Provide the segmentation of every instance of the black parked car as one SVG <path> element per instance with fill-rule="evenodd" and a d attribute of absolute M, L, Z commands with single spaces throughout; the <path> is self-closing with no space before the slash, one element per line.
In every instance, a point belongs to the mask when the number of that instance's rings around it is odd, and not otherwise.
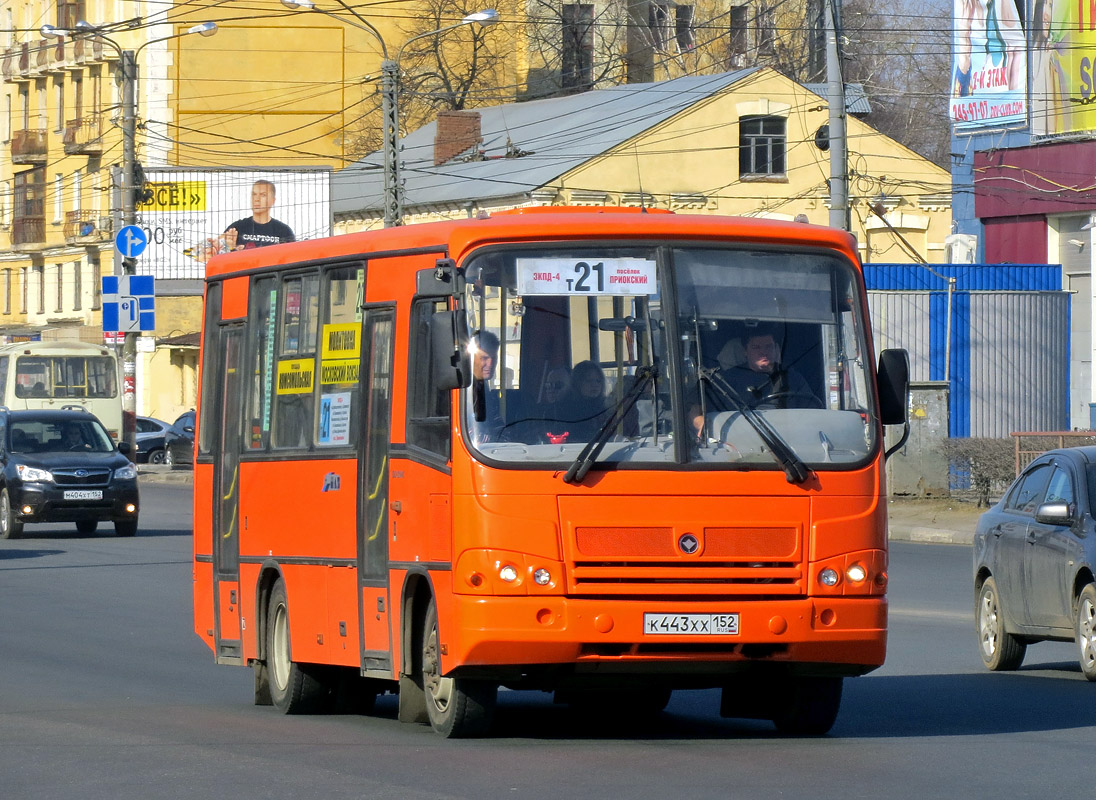
<path fill-rule="evenodd" d="M 174 468 L 192 468 L 194 455 L 194 442 L 196 413 L 193 409 L 184 413 L 177 418 L 165 435 L 165 458 L 164 463 Z"/>
<path fill-rule="evenodd" d="M 1043 640 L 1075 640 L 1082 671 L 1087 678 L 1096 682 L 1096 507 L 1096 446 L 1051 450 L 1034 460 L 1018 477 L 1001 500 L 979 519 L 974 541 L 975 616 L 981 656 L 990 670 L 1015 670 L 1021 665 L 1028 645 Z"/>
<path fill-rule="evenodd" d="M 116 446 L 106 430 L 95 416 L 85 411 L 67 410 L 4 410 L 0 411 L 0 459 L 2 466 L 0 493 L 0 538 L 9 539 L 20 536 L 26 523 L 75 522 L 79 532 L 86 534 L 94 532 L 100 521 L 112 520 L 118 536 L 134 536 L 138 528 L 139 498 L 136 469 L 127 456 L 128 444 Z"/>
<path fill-rule="evenodd" d="M 137 416 L 136 421 L 136 463 L 162 464 L 165 460 L 166 454 L 166 432 L 172 428 L 169 424 L 161 420 L 151 417 Z"/>

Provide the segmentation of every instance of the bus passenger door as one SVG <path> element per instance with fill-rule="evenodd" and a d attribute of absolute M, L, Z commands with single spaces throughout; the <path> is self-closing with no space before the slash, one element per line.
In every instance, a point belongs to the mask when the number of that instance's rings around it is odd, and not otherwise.
<path fill-rule="evenodd" d="M 215 497 L 213 507 L 214 545 L 213 549 L 216 608 L 216 628 L 217 658 L 229 660 L 240 658 L 242 653 L 239 581 L 239 541 L 238 518 L 239 484 L 239 458 L 242 437 L 241 402 L 244 390 L 243 369 L 243 339 L 241 326 L 221 327 L 218 332 L 219 342 L 216 351 L 221 361 L 219 373 L 221 380 L 220 391 L 215 395 L 218 406 L 209 418 L 217 421 L 220 433 L 216 438 L 218 450 L 215 455 L 214 476 Z"/>
<path fill-rule="evenodd" d="M 392 668 L 390 627 L 389 622 L 390 600 L 388 588 L 388 482 L 393 370 L 394 308 L 373 306 L 364 308 L 360 375 L 364 405 L 361 443 L 359 451 L 358 522 L 358 564 L 361 631 L 361 669 L 390 673 Z"/>

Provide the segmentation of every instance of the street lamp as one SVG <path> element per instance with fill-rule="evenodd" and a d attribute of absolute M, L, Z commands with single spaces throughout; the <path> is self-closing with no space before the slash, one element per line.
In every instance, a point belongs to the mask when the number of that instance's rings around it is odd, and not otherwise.
<path fill-rule="evenodd" d="M 119 54 L 122 80 L 122 123 L 123 145 L 122 188 L 122 221 L 125 226 L 137 224 L 136 207 L 136 150 L 135 146 L 136 110 L 137 55 L 149 45 L 193 34 L 209 37 L 217 33 L 217 25 L 212 22 L 201 23 L 179 33 L 147 41 L 134 50 L 127 50 L 104 33 L 107 29 L 80 19 L 71 30 L 44 24 L 39 30 L 44 37 L 53 38 L 65 36 L 93 38 L 107 44 Z M 122 440 L 129 444 L 132 457 L 136 455 L 136 332 L 125 332 L 122 352 L 123 370 L 123 429 Z M 115 274 L 133 275 L 136 271 L 136 260 L 126 256 L 122 261 L 120 270 L 115 259 Z"/>
<path fill-rule="evenodd" d="M 314 11 L 339 20 L 357 29 L 366 31 L 373 35 L 380 45 L 382 55 L 381 72 L 382 122 L 384 174 L 384 228 L 403 225 L 403 190 L 398 150 L 399 126 L 398 96 L 399 90 L 399 61 L 404 48 L 413 41 L 430 36 L 434 36 L 473 23 L 487 26 L 500 21 L 497 10 L 489 9 L 468 14 L 460 22 L 417 35 L 405 41 L 398 51 L 395 59 L 390 58 L 385 41 L 377 28 L 343 0 L 336 1 L 358 21 L 352 21 L 316 6 L 313 0 L 280 0 L 288 9 Z"/>

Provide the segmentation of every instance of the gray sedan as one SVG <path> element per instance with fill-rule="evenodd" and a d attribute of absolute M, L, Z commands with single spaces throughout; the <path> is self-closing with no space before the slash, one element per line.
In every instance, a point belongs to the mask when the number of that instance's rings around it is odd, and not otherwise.
<path fill-rule="evenodd" d="M 1014 482 L 1001 500 L 979 518 L 974 541 L 975 616 L 981 656 L 990 670 L 1015 670 L 1022 664 L 1028 644 L 1045 640 L 1075 640 L 1081 668 L 1086 678 L 1096 681 L 1096 582 L 1093 575 L 1096 562 L 1096 521 L 1093 516 L 1096 499 L 1096 446 L 1050 450 L 1033 461 Z"/>

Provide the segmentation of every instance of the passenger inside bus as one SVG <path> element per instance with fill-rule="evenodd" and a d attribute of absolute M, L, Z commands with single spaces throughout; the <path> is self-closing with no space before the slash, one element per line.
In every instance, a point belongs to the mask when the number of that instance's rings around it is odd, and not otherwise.
<path fill-rule="evenodd" d="M 566 432 L 565 442 L 586 441 L 592 439 L 611 413 L 606 395 L 606 379 L 602 369 L 595 361 L 587 360 L 576 364 L 572 372 L 570 386 L 558 403 L 558 418 L 549 419 L 548 439 L 554 442 Z"/>
<path fill-rule="evenodd" d="M 479 442 L 495 441 L 503 425 L 500 412 L 498 392 L 491 386 L 497 361 L 499 341 L 496 335 L 488 331 L 479 331 L 472 336 L 472 400 L 475 423 L 475 437 Z"/>
<path fill-rule="evenodd" d="M 758 327 L 747 333 L 740 339 L 745 361 L 730 367 L 724 366 L 722 359 L 711 380 L 716 386 L 705 386 L 705 406 L 708 411 L 735 411 L 733 400 L 726 397 L 720 387 L 723 383 L 730 388 L 732 397 L 752 408 L 768 409 L 781 408 L 823 408 L 823 405 L 806 381 L 797 371 L 780 363 L 780 346 L 772 329 Z M 703 420 L 699 396 L 690 406 L 689 416 L 698 434 L 702 431 Z M 723 356 L 728 349 L 726 345 L 719 355 Z"/>

